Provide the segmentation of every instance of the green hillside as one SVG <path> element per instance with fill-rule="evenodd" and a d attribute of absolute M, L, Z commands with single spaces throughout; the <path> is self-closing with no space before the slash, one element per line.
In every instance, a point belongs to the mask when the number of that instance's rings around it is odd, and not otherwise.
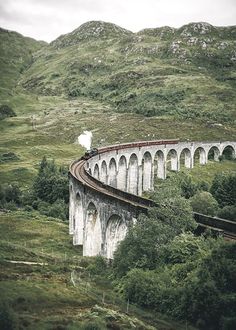
<path fill-rule="evenodd" d="M 7 186 L 16 183 L 27 197 L 37 172 L 38 165 L 44 156 L 55 160 L 57 165 L 68 165 L 83 154 L 84 150 L 77 142 L 77 138 L 85 129 L 93 132 L 93 146 L 100 146 L 131 141 L 176 138 L 183 140 L 217 141 L 236 140 L 235 83 L 236 55 L 235 51 L 236 27 L 214 27 L 206 23 L 191 23 L 177 30 L 169 27 L 149 29 L 134 33 L 110 23 L 100 22 L 88 22 L 70 33 L 59 37 L 50 44 L 24 37 L 18 33 L 0 29 L 0 105 L 9 105 L 17 116 L 0 120 L 0 185 Z M 81 258 L 81 250 L 73 246 L 68 231 L 68 223 L 41 215 L 28 206 L 20 209 L 10 203 L 11 211 L 0 209 L 0 261 L 1 299 L 14 309 L 12 314 L 22 329 L 80 329 L 90 322 L 98 322 L 101 329 L 105 324 L 112 329 L 192 329 L 187 323 L 183 326 L 154 313 L 131 306 L 127 315 L 127 305 L 111 287 L 109 278 L 91 275 L 96 260 Z M 207 166 L 196 166 L 191 173 L 194 182 L 205 180 L 210 184 L 215 174 L 224 171 L 235 172 L 235 161 L 226 160 L 217 163 L 210 160 Z M 15 263 L 11 261 L 26 261 L 32 264 Z M 71 279 L 71 273 L 75 275 L 76 286 Z"/>
<path fill-rule="evenodd" d="M 68 234 L 68 226 L 61 221 L 22 211 L 7 213 L 1 213 L 0 223 L 1 229 L 0 252 L 0 288 L 1 292 L 0 303 L 0 318 L 7 313 L 11 318 L 11 324 L 15 324 L 12 329 L 92 329 L 92 325 L 97 327 L 93 329 L 148 329 L 177 330 L 186 329 L 183 325 L 169 321 L 155 313 L 151 313 L 131 305 L 129 307 L 129 313 L 126 313 L 127 305 L 112 289 L 107 279 L 93 275 L 93 265 L 97 259 L 81 257 L 81 252 L 78 247 L 74 247 Z M 10 311 L 8 305 L 13 306 Z"/>
<path fill-rule="evenodd" d="M 0 99 L 8 95 L 8 97 L 13 96 L 13 89 L 17 86 L 17 82 L 19 78 L 23 71 L 31 65 L 33 61 L 33 53 L 47 44 L 44 42 L 40 42 L 30 38 L 25 37 L 18 33 L 0 28 Z"/>
<path fill-rule="evenodd" d="M 182 140 L 236 140 L 234 69 L 235 65 L 233 50 L 235 35 L 235 27 L 217 28 L 205 23 L 193 23 L 177 29 L 167 27 L 143 30 L 136 34 L 110 23 L 98 22 L 88 22 L 69 34 L 60 37 L 49 45 L 2 29 L 0 33 L 1 65 L 0 104 L 6 104 L 12 107 L 18 116 L 0 121 L 1 134 L 0 141 L 0 156 L 12 152 L 16 155 L 15 159 L 1 162 L 0 179 L 2 183 L 16 181 L 26 188 L 30 185 L 35 174 L 37 165 L 44 155 L 56 159 L 58 163 L 66 165 L 83 153 L 83 149 L 77 144 L 77 137 L 85 130 L 91 130 L 93 134 L 93 145 L 98 146 L 131 141 L 170 138 L 178 138 Z"/>
<path fill-rule="evenodd" d="M 117 112 L 133 112 L 150 116 L 170 116 L 180 118 L 202 118 L 219 122 L 235 122 L 235 74 L 236 62 L 235 43 L 236 27 L 217 28 L 205 23 L 191 23 L 179 29 L 174 29 L 167 27 L 156 29 L 147 29 L 135 34 L 109 23 L 95 22 L 86 23 L 71 33 L 60 37 L 54 41 L 47 47 L 36 54 L 34 63 L 23 74 L 19 83 L 25 90 L 42 95 L 54 95 L 63 96 L 70 99 L 84 97 L 104 102 Z"/>

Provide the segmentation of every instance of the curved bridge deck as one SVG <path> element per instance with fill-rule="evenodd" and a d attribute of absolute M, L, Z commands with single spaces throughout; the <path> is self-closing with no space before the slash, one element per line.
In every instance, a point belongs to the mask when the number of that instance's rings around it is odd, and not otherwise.
<path fill-rule="evenodd" d="M 232 148 L 232 154 L 235 155 L 236 142 L 210 142 L 206 143 L 192 142 L 180 142 L 176 140 L 165 140 L 163 141 L 144 141 L 100 148 L 97 154 L 86 160 L 80 159 L 72 163 L 70 167 L 70 232 L 73 236 L 73 243 L 83 245 L 83 254 L 87 256 L 101 254 L 109 258 L 113 258 L 113 253 L 118 243 L 124 236 L 129 226 L 137 217 L 139 213 L 146 213 L 149 208 L 158 205 L 153 201 L 140 196 L 143 191 L 152 189 L 155 174 L 160 174 L 160 177 L 165 178 L 168 161 L 170 164 L 170 170 L 180 170 L 181 153 L 184 154 L 184 165 L 189 168 L 193 167 L 195 153 L 199 151 L 198 161 L 202 164 L 207 163 L 208 155 L 212 150 L 214 161 L 221 155 L 226 147 Z M 198 213 L 194 213 L 195 218 L 201 228 L 210 228 L 229 239 L 236 239 L 236 222 L 206 216 Z"/>

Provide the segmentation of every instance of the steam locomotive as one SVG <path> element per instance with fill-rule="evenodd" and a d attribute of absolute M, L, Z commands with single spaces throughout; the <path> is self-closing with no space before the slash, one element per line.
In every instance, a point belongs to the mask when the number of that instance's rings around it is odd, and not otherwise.
<path fill-rule="evenodd" d="M 81 158 L 81 160 L 87 160 L 92 157 L 98 154 L 98 150 L 97 148 L 93 148 L 91 149 L 86 151 L 85 153 Z"/>

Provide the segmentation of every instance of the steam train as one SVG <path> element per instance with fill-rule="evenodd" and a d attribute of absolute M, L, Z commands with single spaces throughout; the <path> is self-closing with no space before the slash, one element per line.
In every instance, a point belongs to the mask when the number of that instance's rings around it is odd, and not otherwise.
<path fill-rule="evenodd" d="M 97 148 L 93 148 L 91 149 L 86 151 L 85 153 L 81 158 L 81 160 L 87 160 L 92 157 L 98 154 L 98 150 Z"/>
<path fill-rule="evenodd" d="M 146 141 L 142 141 L 138 142 L 128 143 L 117 145 L 113 145 L 106 147 L 99 148 L 99 151 L 97 148 L 93 148 L 90 150 L 86 151 L 84 155 L 81 158 L 81 160 L 87 160 L 95 155 L 116 150 L 138 147 L 144 147 L 146 146 L 161 145 L 176 144 L 180 141 L 177 139 L 173 139 L 169 140 L 162 140 Z"/>

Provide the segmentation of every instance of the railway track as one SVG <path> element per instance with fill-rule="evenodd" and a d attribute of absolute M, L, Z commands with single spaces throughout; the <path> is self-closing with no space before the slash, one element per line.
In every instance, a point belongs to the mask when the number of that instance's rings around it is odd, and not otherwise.
<path fill-rule="evenodd" d="M 104 194 L 115 199 L 118 199 L 123 202 L 145 211 L 147 211 L 149 207 L 156 205 L 153 201 L 120 190 L 105 184 L 98 180 L 92 177 L 85 169 L 86 160 L 80 160 L 77 162 L 73 163 L 70 169 L 70 173 L 83 184 L 93 189 L 94 190 Z"/>

